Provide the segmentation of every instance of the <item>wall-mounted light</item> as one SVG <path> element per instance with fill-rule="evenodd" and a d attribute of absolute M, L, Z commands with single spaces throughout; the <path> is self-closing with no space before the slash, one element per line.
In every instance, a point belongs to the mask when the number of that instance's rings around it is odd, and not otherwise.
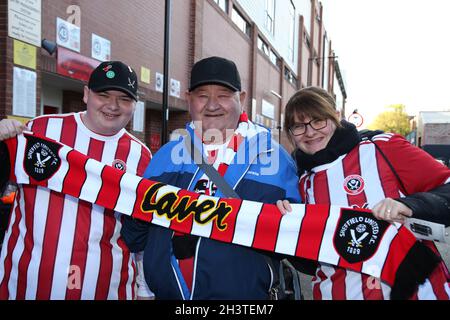
<path fill-rule="evenodd" d="M 52 55 L 56 52 L 57 48 L 57 44 L 55 42 L 47 40 L 48 39 L 43 39 L 41 43 L 42 48 L 47 51 L 50 55 Z"/>
<path fill-rule="evenodd" d="M 273 90 L 271 90 L 270 93 L 279 99 L 282 99 L 282 96 L 278 93 Z"/>

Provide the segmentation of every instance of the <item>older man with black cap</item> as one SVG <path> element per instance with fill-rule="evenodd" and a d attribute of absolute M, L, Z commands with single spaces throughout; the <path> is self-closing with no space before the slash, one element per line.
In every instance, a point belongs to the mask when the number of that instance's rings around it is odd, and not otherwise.
<path fill-rule="evenodd" d="M 43 187 L 27 185 L 19 185 L 9 225 L 2 248 L 0 264 L 0 299 L 133 299 L 135 276 L 131 254 L 120 235 L 121 216 L 117 213 L 70 196 L 55 192 Z M 84 87 L 83 101 L 87 104 L 87 111 L 77 113 L 41 116 L 32 120 L 25 126 L 15 120 L 5 119 L 0 122 L 0 141 L 19 134 L 25 129 L 61 142 L 97 160 L 133 174 L 142 175 L 151 158 L 151 154 L 147 147 L 124 129 L 132 117 L 137 99 L 138 82 L 136 74 L 131 67 L 119 61 L 108 61 L 100 64 L 91 74 L 88 85 Z"/>
<path fill-rule="evenodd" d="M 220 57 L 211 57 L 199 61 L 192 67 L 190 84 L 186 97 L 192 122 L 188 123 L 185 131 L 178 140 L 167 143 L 155 154 L 143 177 L 207 195 L 222 197 L 238 197 L 243 199 L 269 203 L 274 203 L 281 197 L 300 202 L 295 165 L 286 151 L 271 139 L 270 131 L 249 121 L 243 109 L 246 94 L 241 87 L 240 75 L 234 62 Z M 144 272 L 147 283 L 158 299 L 269 299 L 273 276 L 277 271 L 278 262 L 272 263 L 260 253 L 247 248 L 189 235 L 174 232 L 170 230 L 131 219 L 125 219 L 122 235 L 132 251 L 144 251 Z M 208 172 L 204 164 L 219 174 L 219 180 Z M 258 212 L 247 212 L 256 217 Z M 191 161 L 200 158 L 204 161 Z"/>

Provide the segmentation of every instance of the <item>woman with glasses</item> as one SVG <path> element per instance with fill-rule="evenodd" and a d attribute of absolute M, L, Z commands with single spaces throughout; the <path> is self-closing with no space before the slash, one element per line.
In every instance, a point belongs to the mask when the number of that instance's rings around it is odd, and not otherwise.
<path fill-rule="evenodd" d="M 300 175 L 299 188 L 303 201 L 310 204 L 328 204 L 356 208 L 371 208 L 376 218 L 392 222 L 404 223 L 408 216 L 450 225 L 450 195 L 450 170 L 436 161 L 429 155 L 420 149 L 413 146 L 398 134 L 381 133 L 364 140 L 354 125 L 344 120 L 340 121 L 334 100 L 325 90 L 315 87 L 309 87 L 300 90 L 292 96 L 286 106 L 284 128 L 296 148 L 294 154 Z M 391 288 L 377 279 L 345 269 L 325 264 L 318 264 L 313 281 L 313 299 L 349 299 L 376 300 L 389 299 Z M 449 299 L 450 291 L 445 263 L 441 262 L 424 284 L 419 286 L 419 290 L 413 285 L 411 299 Z M 287 200 L 278 200 L 277 205 L 282 213 L 292 210 Z M 429 241 L 428 245 L 437 253 L 434 243 Z"/>

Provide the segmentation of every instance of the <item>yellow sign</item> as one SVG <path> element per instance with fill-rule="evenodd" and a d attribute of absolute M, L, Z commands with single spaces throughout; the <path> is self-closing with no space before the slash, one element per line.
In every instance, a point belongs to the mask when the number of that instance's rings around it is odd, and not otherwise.
<path fill-rule="evenodd" d="M 141 82 L 145 83 L 150 84 L 151 70 L 147 68 L 141 66 Z"/>
<path fill-rule="evenodd" d="M 32 69 L 36 70 L 36 47 L 17 40 L 14 40 L 14 64 L 23 66 Z"/>
<path fill-rule="evenodd" d="M 9 115 L 8 114 L 7 119 L 14 119 L 19 121 L 24 124 L 25 124 L 31 120 L 31 118 L 22 117 Z"/>

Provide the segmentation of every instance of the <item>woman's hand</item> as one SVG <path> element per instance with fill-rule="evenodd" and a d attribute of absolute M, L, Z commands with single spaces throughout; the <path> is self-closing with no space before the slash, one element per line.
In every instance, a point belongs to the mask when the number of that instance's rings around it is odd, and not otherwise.
<path fill-rule="evenodd" d="M 25 130 L 27 130 L 27 127 L 20 122 L 16 120 L 12 119 L 4 119 L 0 121 L 0 141 L 6 140 L 6 139 L 14 137 L 20 134 Z"/>
<path fill-rule="evenodd" d="M 397 222 L 403 224 L 407 220 L 405 219 L 412 216 L 412 210 L 406 206 L 402 203 L 395 200 L 391 198 L 386 198 L 381 201 L 375 205 L 372 211 L 374 215 L 377 219 L 384 220 L 391 223 Z"/>
<path fill-rule="evenodd" d="M 277 208 L 278 208 L 282 215 L 288 214 L 287 213 L 292 211 L 292 207 L 290 206 L 290 202 L 287 200 L 278 200 L 276 203 Z"/>

